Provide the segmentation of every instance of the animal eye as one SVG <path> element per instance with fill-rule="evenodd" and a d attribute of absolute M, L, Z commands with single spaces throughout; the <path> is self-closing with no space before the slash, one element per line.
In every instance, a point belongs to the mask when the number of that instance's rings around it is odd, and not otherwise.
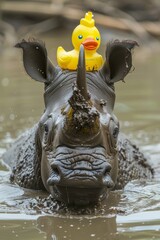
<path fill-rule="evenodd" d="M 81 39 L 84 37 L 81 35 L 79 35 L 78 38 Z"/>
<path fill-rule="evenodd" d="M 119 128 L 117 127 L 115 127 L 113 131 L 113 137 L 116 139 L 118 136 L 119 132 Z"/>
<path fill-rule="evenodd" d="M 47 134 L 49 130 L 49 129 L 47 124 L 44 124 L 44 130 Z"/>
<path fill-rule="evenodd" d="M 96 40 L 99 41 L 99 37 L 96 37 Z"/>

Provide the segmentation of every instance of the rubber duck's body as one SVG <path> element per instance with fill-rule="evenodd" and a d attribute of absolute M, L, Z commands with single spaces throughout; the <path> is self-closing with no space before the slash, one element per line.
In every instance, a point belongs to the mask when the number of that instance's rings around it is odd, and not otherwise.
<path fill-rule="evenodd" d="M 98 30 L 94 25 L 94 21 L 92 18 L 92 14 L 93 13 L 90 12 L 86 13 L 85 18 L 82 18 L 79 25 L 75 28 L 72 34 L 72 43 L 74 47 L 74 49 L 68 52 L 67 52 L 60 46 L 57 51 L 57 60 L 58 64 L 62 69 L 75 70 L 77 69 L 80 45 L 83 44 L 84 48 L 85 48 L 85 52 L 86 70 L 89 71 L 99 70 L 103 63 L 103 59 L 101 55 L 96 52 L 100 45 L 100 34 Z"/>

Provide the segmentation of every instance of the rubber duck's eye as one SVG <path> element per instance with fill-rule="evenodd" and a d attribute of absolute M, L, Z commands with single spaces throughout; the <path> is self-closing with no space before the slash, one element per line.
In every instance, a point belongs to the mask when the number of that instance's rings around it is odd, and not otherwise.
<path fill-rule="evenodd" d="M 84 37 L 81 35 L 79 35 L 78 38 L 81 39 Z"/>
<path fill-rule="evenodd" d="M 96 40 L 99 41 L 99 37 L 96 37 Z"/>

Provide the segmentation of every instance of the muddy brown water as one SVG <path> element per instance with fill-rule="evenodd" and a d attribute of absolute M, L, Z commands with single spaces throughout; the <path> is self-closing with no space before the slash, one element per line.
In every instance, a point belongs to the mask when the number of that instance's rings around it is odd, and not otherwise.
<path fill-rule="evenodd" d="M 160 54 L 155 52 L 152 54 L 139 49 L 135 51 L 134 65 L 137 69 L 126 78 L 126 83 L 121 82 L 116 84 L 116 89 L 117 97 L 116 101 L 115 112 L 120 121 L 121 129 L 129 138 L 133 140 L 148 157 L 150 162 L 156 170 L 155 180 L 151 181 L 134 181 L 128 184 L 124 190 L 113 192 L 107 201 L 91 211 L 81 211 L 75 212 L 71 211 L 51 212 L 46 213 L 43 209 L 30 209 L 28 203 L 40 195 L 43 197 L 44 193 L 34 191 L 26 190 L 14 185 L 10 184 L 9 179 L 10 172 L 1 160 L 0 165 L 0 239 L 3 240 L 29 239 L 36 240 L 46 239 L 51 240 L 93 240 L 122 240 L 135 239 L 139 240 L 160 239 L 160 131 L 160 69 L 159 65 L 160 59 Z M 22 57 L 19 50 L 8 48 L 1 51 L 0 68 L 0 154 L 2 154 L 18 135 L 34 125 L 41 115 L 43 111 L 43 85 L 30 79 L 25 73 L 22 64 Z M 61 44 L 70 50 L 70 41 L 69 34 L 65 36 L 67 40 L 64 40 L 64 31 L 58 33 L 43 37 L 49 50 L 50 59 L 55 63 L 55 54 L 57 46 Z M 102 43 L 101 51 L 103 51 L 104 43 Z"/>

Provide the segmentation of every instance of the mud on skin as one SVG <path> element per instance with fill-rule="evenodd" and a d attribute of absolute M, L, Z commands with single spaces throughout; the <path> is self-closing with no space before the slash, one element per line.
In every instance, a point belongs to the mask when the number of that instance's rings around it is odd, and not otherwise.
<path fill-rule="evenodd" d="M 138 44 L 134 41 L 115 41 L 108 43 L 106 51 L 106 59 L 102 68 L 98 71 L 86 72 L 85 67 L 85 55 L 83 45 L 80 49 L 79 60 L 77 71 L 69 71 L 53 66 L 47 56 L 47 51 L 43 43 L 34 39 L 27 41 L 24 40 L 16 45 L 23 49 L 23 60 L 25 69 L 29 76 L 37 81 L 44 83 L 45 89 L 44 95 L 45 111 L 37 124 L 21 136 L 5 154 L 4 159 L 13 169 L 11 177 L 11 181 L 18 184 L 23 187 L 34 189 L 44 189 L 51 193 L 54 199 L 72 205 L 82 205 L 95 204 L 100 200 L 108 197 L 110 190 L 123 188 L 126 183 L 134 179 L 147 178 L 153 178 L 153 171 L 144 156 L 135 145 L 134 145 L 121 134 L 119 134 L 119 122 L 113 112 L 114 108 L 115 98 L 114 84 L 119 81 L 124 79 L 132 67 L 132 55 L 131 50 Z"/>

